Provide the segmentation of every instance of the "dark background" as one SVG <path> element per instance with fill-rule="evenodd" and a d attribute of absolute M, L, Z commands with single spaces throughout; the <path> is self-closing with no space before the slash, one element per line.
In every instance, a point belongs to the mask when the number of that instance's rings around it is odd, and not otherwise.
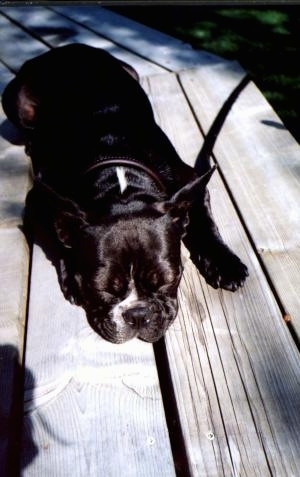
<path fill-rule="evenodd" d="M 294 137 L 300 142 L 300 5 L 276 6 L 245 6 L 241 7 L 231 6 L 198 6 L 182 5 L 178 6 L 162 5 L 154 6 L 150 1 L 150 5 L 108 7 L 116 12 L 176 37 L 190 44 L 196 49 L 203 49 L 227 59 L 235 59 L 251 74 L 254 81 L 263 93 Z"/>

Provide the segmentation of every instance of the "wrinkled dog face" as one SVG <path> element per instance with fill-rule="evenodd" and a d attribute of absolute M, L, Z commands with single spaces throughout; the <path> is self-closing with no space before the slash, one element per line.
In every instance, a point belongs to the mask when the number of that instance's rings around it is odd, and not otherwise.
<path fill-rule="evenodd" d="M 134 337 L 138 337 L 149 342 L 157 341 L 177 316 L 177 290 L 182 271 L 180 256 L 180 234 L 175 229 L 179 226 L 164 216 L 159 218 L 139 218 L 120 221 L 108 226 L 88 226 L 81 231 L 74 246 L 74 256 L 77 261 L 77 269 L 74 276 L 78 287 L 77 294 L 87 313 L 89 323 L 103 338 L 115 343 L 122 343 Z M 85 254 L 76 252 L 77 247 L 79 251 L 85 250 Z M 175 244 L 174 237 L 178 237 Z"/>
<path fill-rule="evenodd" d="M 177 290 L 182 273 L 180 253 L 181 240 L 184 235 L 188 221 L 188 210 L 195 197 L 203 195 L 208 182 L 214 169 L 189 183 L 177 192 L 169 199 L 153 203 L 147 206 L 130 203 L 122 212 L 104 217 L 98 222 L 75 203 L 58 195 L 42 182 L 36 182 L 35 187 L 39 189 L 40 201 L 50 201 L 54 210 L 54 226 L 57 238 L 63 246 L 66 260 L 61 260 L 64 265 L 60 272 L 60 282 L 65 295 L 84 308 L 90 325 L 104 338 L 115 343 L 122 343 L 134 337 L 138 337 L 149 342 L 155 342 L 163 335 L 177 315 Z M 72 264 L 71 270 L 67 265 Z"/>

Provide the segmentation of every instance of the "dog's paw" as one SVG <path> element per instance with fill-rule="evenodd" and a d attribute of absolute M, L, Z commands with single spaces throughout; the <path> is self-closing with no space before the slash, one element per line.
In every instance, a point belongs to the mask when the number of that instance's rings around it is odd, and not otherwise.
<path fill-rule="evenodd" d="M 249 274 L 247 268 L 235 254 L 228 248 L 226 246 L 222 246 L 210 251 L 210 252 L 196 259 L 192 258 L 195 264 L 207 282 L 209 284 L 214 288 L 222 288 L 231 291 L 236 291 L 238 288 L 243 286 L 246 279 Z"/>
<path fill-rule="evenodd" d="M 61 283 L 61 289 L 64 295 L 64 296 L 71 304 L 80 305 L 78 298 L 75 291 L 70 283 L 70 282 L 63 281 L 65 282 Z"/>

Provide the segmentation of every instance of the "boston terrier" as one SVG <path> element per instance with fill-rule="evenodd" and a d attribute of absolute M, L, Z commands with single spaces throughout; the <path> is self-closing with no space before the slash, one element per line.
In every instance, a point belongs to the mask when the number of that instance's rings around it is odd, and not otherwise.
<path fill-rule="evenodd" d="M 28 224 L 40 227 L 45 238 L 52 236 L 55 242 L 56 256 L 55 262 L 61 288 L 66 298 L 84 308 L 91 327 L 104 338 L 114 343 L 122 343 L 134 337 L 150 342 L 159 341 L 177 315 L 177 291 L 183 270 L 180 251 L 182 239 L 189 250 L 191 258 L 208 283 L 215 288 L 221 287 L 232 292 L 243 285 L 248 273 L 247 268 L 222 240 L 211 213 L 207 184 L 213 172 L 208 160 L 218 132 L 232 103 L 244 84 L 237 89 L 214 123 L 197 160 L 197 167 L 193 168 L 183 162 L 166 136 L 155 121 L 149 99 L 140 85 L 138 75 L 132 67 L 100 49 L 81 44 L 73 44 L 57 48 L 25 62 L 15 77 L 6 87 L 3 97 L 3 107 L 8 119 L 25 133 L 26 153 L 31 156 L 34 180 L 33 187 L 27 197 L 24 221 Z"/>

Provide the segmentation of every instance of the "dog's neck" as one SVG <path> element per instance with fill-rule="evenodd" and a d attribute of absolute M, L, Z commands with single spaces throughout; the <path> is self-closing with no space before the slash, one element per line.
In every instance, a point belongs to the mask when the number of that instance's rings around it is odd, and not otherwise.
<path fill-rule="evenodd" d="M 126 155 L 112 156 L 104 156 L 102 155 L 80 174 L 80 186 L 78 190 L 80 194 L 79 203 L 92 215 L 98 216 L 101 209 L 101 216 L 116 216 L 121 215 L 125 216 L 147 211 L 145 210 L 155 202 L 166 199 L 168 196 L 167 190 L 160 176 L 151 168 Z"/>
<path fill-rule="evenodd" d="M 122 174 L 122 167 L 129 167 L 134 168 L 143 172 L 147 174 L 152 179 L 162 192 L 166 192 L 166 188 L 158 174 L 150 168 L 143 164 L 133 159 L 126 156 L 113 157 L 109 156 L 99 158 L 95 163 L 90 166 L 83 172 L 83 176 L 87 176 L 90 172 L 101 169 L 109 167 L 115 167 L 117 172 L 118 177 L 121 189 L 126 186 L 124 178 Z"/>

